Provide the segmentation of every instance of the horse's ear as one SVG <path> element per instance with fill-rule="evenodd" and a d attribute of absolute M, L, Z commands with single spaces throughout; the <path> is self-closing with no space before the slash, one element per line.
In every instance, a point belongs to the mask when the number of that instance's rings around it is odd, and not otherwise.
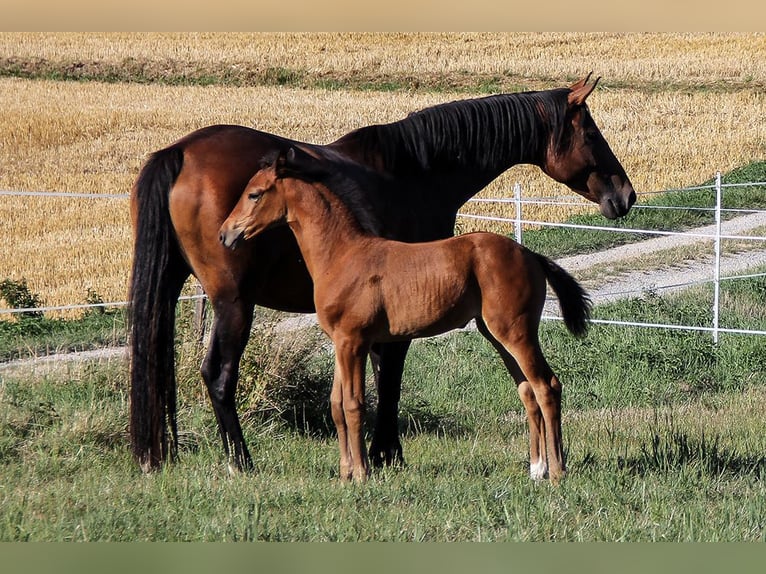
<path fill-rule="evenodd" d="M 586 99 L 595 88 L 601 77 L 597 77 L 595 81 L 590 85 L 586 84 L 593 73 L 591 72 L 583 79 L 570 86 L 570 92 L 568 96 L 568 102 L 570 106 L 578 106 L 583 105 Z"/>
<path fill-rule="evenodd" d="M 582 87 L 586 85 L 592 74 L 592 72 L 589 72 L 587 76 L 580 80 L 569 86 L 570 91 L 573 91 L 581 89 Z"/>

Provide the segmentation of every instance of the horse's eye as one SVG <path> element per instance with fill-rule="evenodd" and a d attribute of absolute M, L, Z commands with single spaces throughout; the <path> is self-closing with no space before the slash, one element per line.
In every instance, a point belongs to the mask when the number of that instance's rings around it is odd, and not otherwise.
<path fill-rule="evenodd" d="M 250 200 L 254 202 L 258 202 L 261 198 L 263 194 L 260 192 L 253 192 L 248 195 L 249 200 Z"/>

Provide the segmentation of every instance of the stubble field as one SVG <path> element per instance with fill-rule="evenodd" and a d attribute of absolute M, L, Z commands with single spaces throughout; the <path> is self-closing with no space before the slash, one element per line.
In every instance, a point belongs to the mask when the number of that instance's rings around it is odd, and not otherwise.
<path fill-rule="evenodd" d="M 766 145 L 763 112 L 766 101 L 766 35 L 464 34 L 254 34 L 4 34 L 0 35 L 0 133 L 0 190 L 127 194 L 146 155 L 197 128 L 216 123 L 238 123 L 305 141 L 328 142 L 359 126 L 398 120 L 413 111 L 442 102 L 506 90 L 546 89 L 566 85 L 592 70 L 604 80 L 589 102 L 593 115 L 640 192 L 690 185 L 709 179 L 717 169 L 725 171 L 764 156 Z M 108 301 L 124 300 L 131 250 L 127 200 L 8 197 L 0 205 L 5 248 L 0 255 L 0 277 L 22 279 L 50 305 L 81 303 L 87 286 Z M 509 196 L 513 182 L 520 181 L 527 196 L 563 195 L 569 192 L 527 165 L 511 170 L 481 193 L 485 197 Z M 559 217 L 563 215 L 529 207 L 529 218 Z M 470 208 L 475 213 L 499 208 L 481 205 Z M 461 232 L 478 226 L 462 221 Z"/>

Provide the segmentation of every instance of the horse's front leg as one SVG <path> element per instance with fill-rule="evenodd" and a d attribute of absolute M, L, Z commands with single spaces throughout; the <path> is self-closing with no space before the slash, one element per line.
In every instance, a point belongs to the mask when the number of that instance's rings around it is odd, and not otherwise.
<path fill-rule="evenodd" d="M 203 362 L 201 371 L 212 402 L 224 448 L 229 460 L 230 470 L 252 470 L 253 463 L 245 442 L 236 408 L 236 391 L 241 358 L 248 340 L 253 317 L 253 305 L 244 302 L 239 298 L 232 298 L 225 301 L 219 299 L 213 302 L 215 310 L 215 318 L 207 354 Z"/>
<path fill-rule="evenodd" d="M 372 345 L 370 356 L 378 394 L 378 403 L 374 430 L 370 448 L 370 456 L 372 463 L 376 468 L 384 465 L 404 464 L 403 452 L 399 437 L 398 416 L 402 377 L 406 356 L 410 345 L 410 341 Z"/>

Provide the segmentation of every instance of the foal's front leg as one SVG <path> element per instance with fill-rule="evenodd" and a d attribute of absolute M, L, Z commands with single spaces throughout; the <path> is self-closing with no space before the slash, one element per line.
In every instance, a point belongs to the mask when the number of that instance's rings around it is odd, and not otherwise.
<path fill-rule="evenodd" d="M 334 380 L 331 398 L 332 415 L 338 432 L 340 455 L 340 471 L 342 480 L 353 480 L 359 482 L 366 480 L 369 472 L 369 468 L 363 427 L 366 408 L 365 401 L 365 385 L 364 374 L 367 352 L 362 342 L 348 337 L 334 341 L 336 355 Z"/>

